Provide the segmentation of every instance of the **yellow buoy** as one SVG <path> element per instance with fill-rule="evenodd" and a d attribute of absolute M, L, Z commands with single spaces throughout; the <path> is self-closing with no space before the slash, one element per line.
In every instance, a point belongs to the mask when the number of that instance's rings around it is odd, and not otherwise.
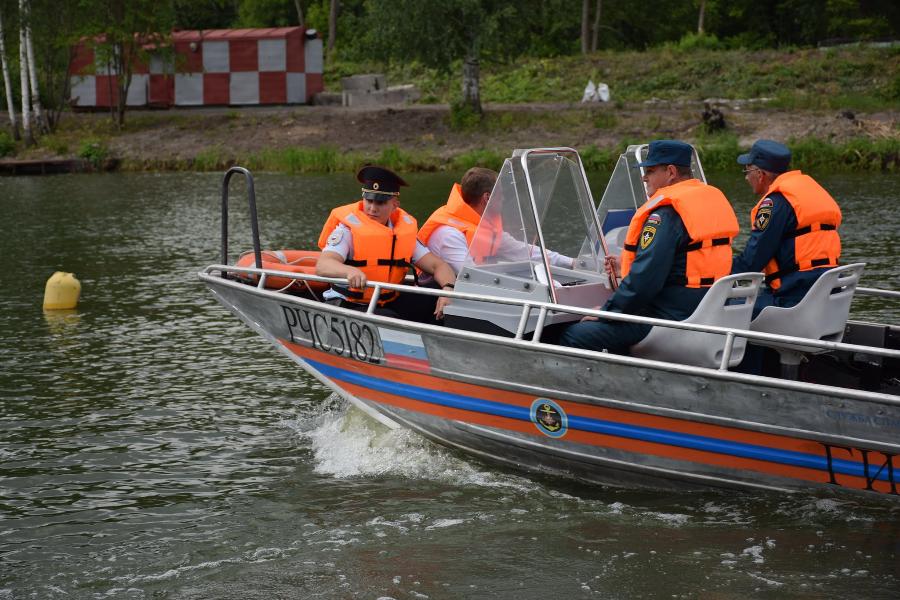
<path fill-rule="evenodd" d="M 43 308 L 47 310 L 72 309 L 76 307 L 80 296 L 81 288 L 81 284 L 75 277 L 73 273 L 59 272 L 53 274 L 48 280 L 45 287 L 45 292 Z"/>

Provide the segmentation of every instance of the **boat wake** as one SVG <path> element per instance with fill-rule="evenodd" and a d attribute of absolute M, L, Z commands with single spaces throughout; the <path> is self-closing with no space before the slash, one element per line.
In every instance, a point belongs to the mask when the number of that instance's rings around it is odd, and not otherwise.
<path fill-rule="evenodd" d="M 485 470 L 456 456 L 450 451 L 437 446 L 415 432 L 404 429 L 389 429 L 333 394 L 329 399 L 328 409 L 313 417 L 285 423 L 310 444 L 315 464 L 314 472 L 339 478 L 399 477 L 432 481 L 456 486 L 463 485 L 511 489 L 521 492 L 533 492 L 540 489 L 540 485 L 522 477 Z"/>

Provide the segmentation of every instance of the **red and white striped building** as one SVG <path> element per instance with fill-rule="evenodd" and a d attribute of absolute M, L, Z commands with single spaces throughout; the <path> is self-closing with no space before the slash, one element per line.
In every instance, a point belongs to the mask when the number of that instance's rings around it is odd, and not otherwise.
<path fill-rule="evenodd" d="M 286 104 L 309 103 L 314 95 L 323 90 L 323 42 L 314 31 L 298 27 L 278 28 L 227 30 L 179 31 L 173 32 L 174 63 L 151 53 L 150 64 L 135 64 L 126 102 L 130 106 L 183 106 Z M 76 46 L 74 56 L 70 65 L 72 104 L 77 107 L 110 107 L 116 100 L 115 74 L 98 61 L 90 44 L 83 42 Z"/>

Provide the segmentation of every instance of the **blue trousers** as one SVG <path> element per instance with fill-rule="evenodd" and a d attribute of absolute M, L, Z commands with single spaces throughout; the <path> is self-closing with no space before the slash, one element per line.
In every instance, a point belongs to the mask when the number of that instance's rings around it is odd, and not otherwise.
<path fill-rule="evenodd" d="M 559 344 L 566 346 L 599 351 L 605 349 L 612 353 L 619 354 L 629 354 L 629 348 L 647 336 L 651 329 L 651 325 L 600 320 L 578 322 L 571 325 L 561 334 Z"/>

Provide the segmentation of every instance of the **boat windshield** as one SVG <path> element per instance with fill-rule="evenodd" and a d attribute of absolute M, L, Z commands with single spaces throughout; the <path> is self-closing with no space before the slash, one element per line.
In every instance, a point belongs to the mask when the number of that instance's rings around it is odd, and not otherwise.
<path fill-rule="evenodd" d="M 575 150 L 565 148 L 517 150 L 504 163 L 470 247 L 460 276 L 466 278 L 466 271 L 489 269 L 495 271 L 500 270 L 519 279 L 546 284 L 551 278 L 555 286 L 548 286 L 549 296 L 546 300 L 557 300 L 551 289 L 586 282 L 584 275 L 603 276 L 603 256 L 597 233 L 594 205 L 580 158 Z"/>
<path fill-rule="evenodd" d="M 640 161 L 641 147 L 633 146 L 620 158 L 599 208 L 595 207 L 579 155 L 571 148 L 544 148 L 516 151 L 504 163 L 479 225 L 469 245 L 467 257 L 457 277 L 456 291 L 476 295 L 496 296 L 590 308 L 602 305 L 613 292 L 605 268 L 606 247 L 612 255 L 621 253 L 598 234 L 603 230 L 607 238 L 618 227 L 623 227 L 622 235 L 637 207 L 646 200 L 640 170 L 630 168 Z M 451 326 L 497 332 L 532 332 L 537 321 L 536 310 L 523 319 L 519 307 L 475 300 L 456 299 L 445 309 L 446 321 Z M 576 314 L 550 312 L 545 323 L 550 325 L 578 319 Z"/>

